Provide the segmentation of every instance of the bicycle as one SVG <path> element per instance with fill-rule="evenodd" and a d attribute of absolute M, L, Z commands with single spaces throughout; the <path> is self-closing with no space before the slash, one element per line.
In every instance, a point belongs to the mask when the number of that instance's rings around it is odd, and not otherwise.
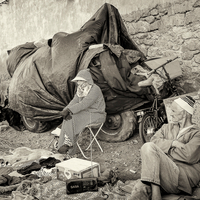
<path fill-rule="evenodd" d="M 157 93 L 156 95 L 155 89 L 151 85 L 151 89 L 155 95 L 154 96 L 152 105 L 149 108 L 145 108 L 137 111 L 137 115 L 141 116 L 140 117 L 139 124 L 139 134 L 141 139 L 143 143 L 148 142 L 158 129 L 160 129 L 163 124 L 168 122 L 167 121 L 167 115 L 165 110 L 165 106 L 163 102 L 163 100 Z M 175 57 L 175 58 L 167 60 L 167 62 L 166 62 L 157 68 L 150 71 L 149 74 L 156 73 L 157 70 L 161 68 L 163 69 L 165 77 L 167 78 L 167 80 L 164 84 L 164 88 L 167 88 L 168 92 L 168 97 L 171 97 L 180 95 L 180 93 L 186 93 L 180 87 L 178 92 L 178 89 L 173 83 L 165 67 L 167 64 L 173 61 L 179 57 Z"/>

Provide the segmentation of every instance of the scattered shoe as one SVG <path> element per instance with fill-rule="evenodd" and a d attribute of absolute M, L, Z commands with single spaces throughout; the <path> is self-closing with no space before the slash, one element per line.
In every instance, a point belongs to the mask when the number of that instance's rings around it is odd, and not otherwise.
<path fill-rule="evenodd" d="M 66 154 L 71 147 L 72 149 L 72 146 L 67 146 L 69 145 L 65 144 L 61 146 L 58 150 L 58 152 L 62 154 Z"/>

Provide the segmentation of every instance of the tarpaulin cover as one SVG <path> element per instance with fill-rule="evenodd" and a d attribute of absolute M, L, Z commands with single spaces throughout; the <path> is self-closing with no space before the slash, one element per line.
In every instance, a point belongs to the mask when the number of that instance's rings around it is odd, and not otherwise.
<path fill-rule="evenodd" d="M 124 54 L 119 55 L 111 54 L 112 50 L 112 45 L 103 50 L 98 53 L 101 66 L 101 71 L 98 67 L 90 66 L 89 62 L 83 66 L 83 60 L 90 45 L 95 44 L 110 44 L 119 45 L 125 49 L 137 50 L 140 54 L 142 60 L 144 56 L 130 38 L 124 24 L 118 11 L 114 6 L 106 3 L 99 9 L 89 21 L 85 23 L 79 31 L 69 34 L 62 32 L 57 33 L 53 36 L 51 45 L 45 45 L 41 47 L 37 47 L 32 43 L 25 43 L 14 48 L 9 52 L 9 56 L 7 61 L 8 71 L 12 77 L 9 89 L 9 100 L 10 108 L 18 112 L 22 115 L 37 120 L 52 120 L 60 117 L 57 113 L 66 106 L 74 96 L 75 86 L 71 81 L 76 75 L 81 68 L 90 67 L 94 80 L 96 77 L 96 83 L 101 87 L 105 97 L 107 107 L 106 108 L 107 113 L 116 113 L 140 104 L 144 101 L 142 96 L 144 92 L 137 85 L 138 81 L 132 76 L 128 78 L 131 68 Z M 93 52 L 93 56 L 90 56 L 90 60 L 97 54 Z M 90 50 L 90 54 L 95 50 Z"/>

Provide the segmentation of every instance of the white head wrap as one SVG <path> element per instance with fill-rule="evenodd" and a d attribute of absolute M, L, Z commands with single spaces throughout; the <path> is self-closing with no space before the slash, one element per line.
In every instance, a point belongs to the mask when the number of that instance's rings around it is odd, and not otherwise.
<path fill-rule="evenodd" d="M 183 96 L 185 97 L 181 97 L 175 100 L 174 100 L 181 108 L 185 110 L 192 115 L 193 113 L 194 107 L 193 109 L 195 101 L 194 100 L 192 97 L 188 96 Z"/>

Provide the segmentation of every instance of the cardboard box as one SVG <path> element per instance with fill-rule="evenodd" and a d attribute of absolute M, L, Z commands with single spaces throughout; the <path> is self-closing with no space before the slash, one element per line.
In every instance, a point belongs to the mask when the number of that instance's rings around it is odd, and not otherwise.
<path fill-rule="evenodd" d="M 98 177 L 100 176 L 100 166 L 98 163 L 76 158 L 73 158 L 66 161 L 61 162 L 56 164 L 57 170 L 57 179 L 64 181 L 71 179 L 81 178 Z"/>
<path fill-rule="evenodd" d="M 166 77 L 165 72 L 162 67 L 158 69 L 157 68 L 166 63 L 168 60 L 173 59 L 177 56 L 171 56 L 169 57 L 162 57 L 157 59 L 153 59 L 148 61 L 148 60 L 144 62 L 152 69 L 157 69 L 156 72 L 158 72 L 162 77 Z M 171 79 L 173 79 L 182 75 L 182 71 L 180 62 L 179 60 L 175 60 L 171 62 L 170 62 L 165 65 L 165 68 Z"/>

